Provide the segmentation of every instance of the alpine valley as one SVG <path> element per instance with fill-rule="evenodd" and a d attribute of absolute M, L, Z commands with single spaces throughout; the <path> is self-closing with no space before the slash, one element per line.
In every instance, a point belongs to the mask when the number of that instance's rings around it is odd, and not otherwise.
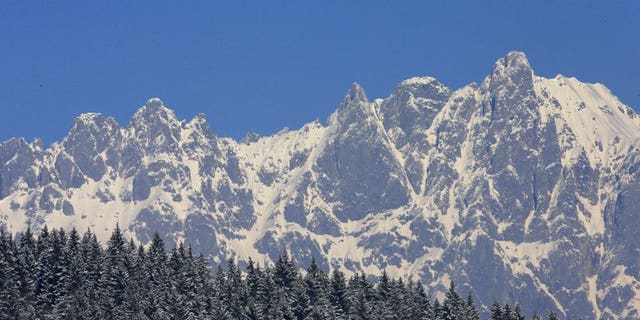
<path fill-rule="evenodd" d="M 523 53 L 513 52 L 498 60 L 484 81 L 453 91 L 429 76 L 407 79 L 386 99 L 369 100 L 360 86 L 354 83 L 327 122 L 311 122 L 296 130 L 285 129 L 272 136 L 249 135 L 241 141 L 215 136 L 203 115 L 183 122 L 156 97 L 139 109 L 126 127 L 96 112 L 79 115 L 65 139 L 48 147 L 16 137 L 0 144 L 0 227 L 15 234 L 43 226 L 94 230 L 104 242 L 117 223 L 131 239 L 147 244 L 156 230 L 171 245 L 183 240 L 219 264 L 230 258 L 271 263 L 285 251 L 305 267 L 313 256 L 322 267 L 378 274 L 384 269 L 392 276 L 419 278 L 439 298 L 453 280 L 462 294 L 471 290 L 484 313 L 495 300 L 517 302 L 526 313 L 552 311 L 568 318 L 640 318 L 640 116 L 600 84 L 590 84 L 559 75 L 550 79 L 535 75 Z"/>

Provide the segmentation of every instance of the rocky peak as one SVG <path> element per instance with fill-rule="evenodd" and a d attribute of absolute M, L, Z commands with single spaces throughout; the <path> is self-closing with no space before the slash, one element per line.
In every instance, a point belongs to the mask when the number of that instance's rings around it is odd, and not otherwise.
<path fill-rule="evenodd" d="M 341 102 L 341 107 L 359 103 L 367 103 L 368 101 L 367 97 L 364 90 L 358 83 L 354 82 L 346 93 L 342 103 Z"/>
<path fill-rule="evenodd" d="M 205 114 L 197 114 L 191 121 L 187 122 L 183 122 L 182 137 L 186 145 L 190 146 L 191 148 L 196 147 L 202 147 L 206 145 L 210 145 L 216 138 L 212 131 L 210 126 L 206 119 Z"/>
<path fill-rule="evenodd" d="M 192 128 L 201 132 L 204 134 L 208 134 L 212 132 L 209 124 L 206 118 L 206 115 L 199 113 L 192 120 L 185 124 L 184 128 Z"/>
<path fill-rule="evenodd" d="M 493 91 L 499 91 L 512 90 L 517 86 L 523 86 L 529 89 L 533 89 L 533 82 L 534 74 L 532 69 L 525 54 L 521 52 L 514 51 L 509 53 L 504 57 L 500 59 L 496 62 L 489 78 L 489 89 Z"/>
<path fill-rule="evenodd" d="M 451 93 L 450 89 L 432 77 L 412 77 L 401 82 L 395 93 L 398 94 L 405 94 L 409 93 L 416 97 L 438 100 L 445 100 L 449 97 Z"/>
<path fill-rule="evenodd" d="M 152 98 L 147 101 L 145 105 L 138 109 L 131 120 L 131 125 L 135 126 L 159 124 L 172 125 L 179 122 L 173 111 L 165 106 L 163 102 L 158 98 Z"/>
<path fill-rule="evenodd" d="M 99 113 L 84 113 L 77 117 L 74 121 L 71 129 L 65 141 L 79 139 L 83 139 L 87 136 L 94 137 L 109 135 L 120 129 L 120 127 L 113 117 L 105 117 Z"/>
<path fill-rule="evenodd" d="M 128 128 L 132 133 L 135 138 L 135 142 L 144 150 L 151 152 L 168 152 L 175 149 L 176 143 L 180 138 L 181 124 L 172 110 L 166 107 L 159 98 L 152 98 L 134 114 Z"/>
<path fill-rule="evenodd" d="M 531 67 L 526 56 L 523 52 L 511 51 L 504 57 L 499 59 L 494 65 L 492 76 L 498 73 L 507 71 L 507 72 L 515 70 L 526 69 L 531 70 Z"/>
<path fill-rule="evenodd" d="M 482 310 L 487 310 L 493 301 L 520 301 L 524 312 L 553 310 L 567 318 L 638 319 L 640 290 L 637 231 L 640 227 L 640 161 L 638 116 L 600 85 L 583 84 L 572 78 L 542 80 L 535 76 L 534 90 L 530 86 L 533 73 L 523 53 L 513 52 L 498 61 L 482 86 L 470 85 L 449 96 L 449 90 L 431 77 L 407 78 L 389 98 L 370 102 L 360 86 L 354 83 L 325 129 L 318 121 L 295 131 L 284 130 L 270 137 L 248 137 L 242 145 L 224 137 L 212 143 L 204 117 L 196 116 L 192 121 L 178 121 L 159 99 L 152 99 L 136 113 L 129 127 L 118 131 L 124 138 L 108 142 L 114 147 L 101 151 L 85 132 L 99 131 L 105 118 L 96 114 L 83 115 L 73 124 L 78 142 L 66 149 L 57 143 L 42 152 L 21 138 L 0 143 L 0 227 L 12 232 L 43 226 L 89 228 L 99 231 L 101 240 L 107 239 L 109 227 L 119 223 L 135 239 L 146 244 L 156 231 L 172 246 L 180 239 L 218 264 L 231 257 L 243 262 L 249 257 L 272 262 L 285 250 L 299 262 L 311 256 L 322 259 L 319 265 L 358 272 L 387 270 L 395 276 L 411 276 L 429 286 L 435 296 L 443 293 L 450 280 L 462 284 L 462 291 L 471 291 Z M 591 168 L 588 160 L 607 156 L 617 166 Z"/>

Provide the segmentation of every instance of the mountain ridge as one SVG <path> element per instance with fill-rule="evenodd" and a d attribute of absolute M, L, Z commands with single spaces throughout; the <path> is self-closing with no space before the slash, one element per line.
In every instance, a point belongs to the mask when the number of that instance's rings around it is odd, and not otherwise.
<path fill-rule="evenodd" d="M 112 118 L 93 113 L 77 117 L 67 137 L 45 149 L 38 143 L 15 138 L 0 144 L 0 224 L 14 233 L 28 226 L 91 227 L 104 237 L 116 222 L 133 238 L 145 244 L 156 229 L 170 243 L 187 240 L 217 263 L 233 256 L 243 261 L 250 257 L 269 263 L 286 250 L 304 265 L 315 255 L 319 265 L 375 273 L 385 269 L 392 275 L 419 277 L 438 294 L 447 289 L 450 280 L 479 294 L 474 299 L 487 308 L 495 299 L 521 302 L 524 311 L 554 309 L 567 316 L 629 318 L 638 316 L 640 308 L 640 283 L 637 275 L 640 265 L 633 257 L 640 244 L 634 237 L 640 185 L 639 173 L 640 117 L 602 85 L 581 83 L 575 78 L 556 77 L 549 79 L 536 76 L 523 52 L 512 52 L 498 61 L 483 82 L 452 91 L 430 76 L 405 79 L 388 98 L 369 101 L 363 89 L 355 82 L 326 123 L 312 122 L 297 130 L 284 130 L 272 135 L 239 141 L 215 136 L 203 115 L 182 121 L 156 97 L 138 110 L 125 128 Z"/>

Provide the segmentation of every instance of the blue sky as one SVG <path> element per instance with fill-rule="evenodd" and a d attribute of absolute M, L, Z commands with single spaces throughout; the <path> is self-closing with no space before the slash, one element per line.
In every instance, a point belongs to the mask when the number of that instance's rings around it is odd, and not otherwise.
<path fill-rule="evenodd" d="M 434 76 L 451 88 L 458 88 L 470 82 L 478 82 L 489 73 L 494 62 L 512 49 L 526 52 L 537 75 L 552 77 L 559 73 L 585 81 L 604 83 L 625 103 L 637 109 L 640 104 L 640 1 L 268 1 L 194 1 L 187 5 L 178 1 L 20 1 L 4 0 L 0 11 L 0 141 L 19 135 L 28 138 L 41 137 L 46 144 L 63 138 L 77 115 L 84 112 L 99 112 L 116 118 L 124 126 L 138 107 L 151 97 L 160 97 L 182 119 L 205 113 L 217 135 L 240 138 L 250 131 L 269 135 L 285 127 L 295 128 L 315 119 L 323 120 L 335 109 L 352 82 L 360 82 L 370 98 L 386 97 L 402 79 L 419 75 Z"/>

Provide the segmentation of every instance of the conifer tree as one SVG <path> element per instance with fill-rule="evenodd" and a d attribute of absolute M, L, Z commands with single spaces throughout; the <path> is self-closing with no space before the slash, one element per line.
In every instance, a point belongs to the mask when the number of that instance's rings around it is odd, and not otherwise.
<path fill-rule="evenodd" d="M 336 319 L 346 319 L 350 312 L 350 304 L 347 285 L 346 280 L 344 273 L 337 269 L 334 270 L 331 277 L 331 285 L 329 297 L 329 301 L 333 307 L 333 312 L 335 315 Z"/>
<path fill-rule="evenodd" d="M 262 319 L 280 319 L 284 316 L 278 307 L 283 296 L 280 292 L 282 290 L 276 283 L 274 279 L 274 272 L 272 268 L 266 267 L 262 273 L 263 277 L 259 278 L 256 295 L 257 295 L 257 304 L 258 312 Z"/>
<path fill-rule="evenodd" d="M 38 263 L 36 273 L 35 292 L 36 314 L 47 317 L 51 316 L 51 311 L 56 304 L 59 297 L 64 294 L 63 287 L 65 272 L 62 268 L 61 261 L 64 234 L 59 234 L 57 230 L 49 232 L 45 225 L 38 240 Z"/>
<path fill-rule="evenodd" d="M 296 300 L 292 293 L 297 290 L 302 290 L 300 282 L 298 279 L 298 268 L 294 261 L 291 260 L 285 250 L 282 256 L 278 259 L 274 268 L 274 281 L 280 294 L 278 298 L 278 303 L 276 307 L 282 315 L 283 319 L 289 320 L 290 319 L 295 319 Z"/>
<path fill-rule="evenodd" d="M 359 274 L 355 273 L 349 280 L 350 300 L 350 313 L 349 315 L 350 319 L 365 320 L 371 319 L 374 312 L 372 306 L 374 294 L 372 285 L 370 283 L 366 278 L 365 273 Z"/>
<path fill-rule="evenodd" d="M 36 314 L 34 306 L 35 300 L 34 296 L 37 267 L 37 260 L 36 241 L 29 225 L 26 230 L 19 237 L 19 258 L 18 278 L 20 290 L 20 298 L 18 304 L 19 311 L 21 319 L 31 319 L 36 318 Z"/>
<path fill-rule="evenodd" d="M 83 307 L 82 290 L 82 286 L 84 282 L 82 275 L 83 265 L 83 261 L 80 256 L 80 236 L 74 227 L 69 234 L 64 249 L 64 253 L 62 256 L 62 264 L 68 275 L 63 283 L 65 294 L 59 298 L 53 312 L 53 318 L 70 319 L 76 318 L 76 315 L 80 314 Z"/>
<path fill-rule="evenodd" d="M 513 320 L 525 320 L 525 316 L 523 315 L 520 307 L 519 304 L 516 304 L 513 314 Z"/>
<path fill-rule="evenodd" d="M 443 302 L 443 308 L 446 318 L 453 319 L 465 319 L 466 308 L 465 304 L 459 295 L 455 290 L 455 285 L 452 280 L 450 283 L 449 289 L 445 295 L 445 298 Z"/>
<path fill-rule="evenodd" d="M 410 309 L 410 314 L 408 315 L 408 319 L 415 320 L 430 319 L 434 319 L 435 317 L 432 306 L 421 283 L 418 281 L 414 282 L 410 281 L 408 286 L 408 290 L 409 294 L 406 299 L 407 299 L 407 304 L 411 306 Z"/>
<path fill-rule="evenodd" d="M 148 297 L 149 287 L 145 270 L 145 252 L 143 246 L 137 246 L 132 239 L 129 243 L 127 251 L 128 259 L 127 267 L 128 278 L 126 282 L 125 303 L 125 308 L 132 319 L 142 320 L 145 319 L 149 319 L 145 313 L 148 307 Z"/>
<path fill-rule="evenodd" d="M 547 319 L 550 320 L 559 320 L 559 318 L 557 314 L 553 311 L 552 311 L 548 314 Z"/>
<path fill-rule="evenodd" d="M 375 312 L 376 316 L 383 320 L 388 320 L 393 319 L 394 313 L 392 312 L 390 304 L 392 295 L 392 283 L 386 271 L 387 270 L 383 270 L 378 283 L 376 287 L 376 295 Z"/>
<path fill-rule="evenodd" d="M 19 274 L 18 270 L 19 266 L 17 254 L 18 254 L 15 244 L 11 237 L 0 230 L 0 319 L 11 319 L 19 317 L 19 307 L 18 303 L 20 299 Z"/>
<path fill-rule="evenodd" d="M 231 319 L 231 311 L 229 307 L 225 302 L 226 297 L 224 290 L 227 281 L 225 271 L 219 264 L 216 269 L 216 273 L 213 281 L 214 281 L 213 289 L 211 293 L 214 298 L 214 307 L 213 314 L 215 319 Z"/>
<path fill-rule="evenodd" d="M 469 293 L 467 297 L 467 300 L 465 305 L 464 318 L 470 320 L 480 320 L 480 316 L 477 310 L 476 310 L 474 301 L 471 293 Z"/>
<path fill-rule="evenodd" d="M 103 260 L 103 254 L 101 246 L 96 237 L 97 236 L 88 229 L 83 235 L 80 244 L 80 260 L 83 261 L 81 270 L 83 282 L 79 296 L 81 300 L 79 305 L 81 305 L 79 318 L 84 319 L 100 318 L 104 317 L 100 304 L 100 293 L 99 282 Z"/>
<path fill-rule="evenodd" d="M 149 291 L 147 309 L 145 313 L 149 318 L 158 319 L 169 319 L 167 307 L 168 305 L 167 296 L 170 286 L 167 275 L 167 259 L 164 242 L 158 233 L 156 232 L 153 237 L 147 253 L 146 273 L 148 278 L 149 286 Z"/>
<path fill-rule="evenodd" d="M 107 247 L 104 253 L 101 275 L 99 283 L 101 302 L 101 307 L 106 318 L 125 319 L 132 317 L 132 315 L 126 307 L 127 289 L 127 284 L 129 280 L 129 275 L 127 266 L 130 262 L 126 246 L 126 242 L 118 225 L 117 224 L 107 244 Z"/>
<path fill-rule="evenodd" d="M 499 302 L 495 300 L 490 309 L 490 319 L 495 320 L 505 320 L 505 316 L 504 318 L 503 313 L 502 307 L 499 303 Z"/>
<path fill-rule="evenodd" d="M 200 254 L 194 257 L 189 247 L 188 255 L 192 257 L 193 265 L 194 301 L 195 301 L 194 305 L 196 318 L 209 318 L 213 316 L 214 302 L 210 294 L 214 291 L 213 284 L 211 278 L 210 271 L 207 265 L 206 259 Z"/>
<path fill-rule="evenodd" d="M 334 314 L 330 304 L 328 292 L 329 284 L 329 280 L 327 275 L 317 264 L 313 256 L 311 262 L 307 269 L 307 273 L 304 280 L 309 301 L 308 303 L 309 307 L 309 312 L 307 316 L 308 319 L 313 319 L 320 320 L 333 318 Z"/>
<path fill-rule="evenodd" d="M 375 285 L 364 273 L 356 273 L 347 280 L 340 270 L 333 270 L 330 277 L 313 259 L 302 275 L 296 264 L 285 252 L 273 266 L 265 265 L 264 270 L 250 259 L 245 270 L 241 270 L 234 260 L 229 260 L 225 268 L 218 267 L 215 274 L 211 272 L 208 261 L 201 255 L 194 256 L 190 248 L 180 243 L 167 254 L 164 242 L 156 233 L 147 248 L 132 241 L 127 242 L 117 225 L 104 249 L 90 230 L 81 236 L 73 229 L 67 234 L 62 230 L 50 230 L 44 227 L 38 237 L 34 237 L 29 229 L 19 236 L 19 242 L 0 230 L 0 319 L 235 319 L 276 320 L 339 319 L 479 320 L 479 316 L 470 293 L 466 300 L 461 299 L 452 282 L 442 301 L 430 301 L 422 284 L 410 280 L 406 282 L 401 278 L 393 279 L 384 271 L 378 281 Z M 525 320 L 518 304 L 500 304 L 496 301 L 491 308 L 491 319 L 504 320 Z M 546 319 L 558 319 L 556 313 L 550 313 Z"/>
<path fill-rule="evenodd" d="M 231 319 L 242 319 L 246 317 L 246 312 L 245 308 L 247 303 L 246 290 L 240 271 L 235 263 L 233 259 L 229 259 L 227 264 L 226 273 L 226 277 L 223 288 L 223 302 L 228 307 Z"/>
<path fill-rule="evenodd" d="M 405 284 L 402 278 L 398 278 L 398 279 L 391 282 L 393 283 L 392 290 L 392 297 L 389 305 L 392 313 L 395 311 L 394 319 L 409 319 L 411 315 L 412 311 L 411 296 L 409 289 Z"/>

